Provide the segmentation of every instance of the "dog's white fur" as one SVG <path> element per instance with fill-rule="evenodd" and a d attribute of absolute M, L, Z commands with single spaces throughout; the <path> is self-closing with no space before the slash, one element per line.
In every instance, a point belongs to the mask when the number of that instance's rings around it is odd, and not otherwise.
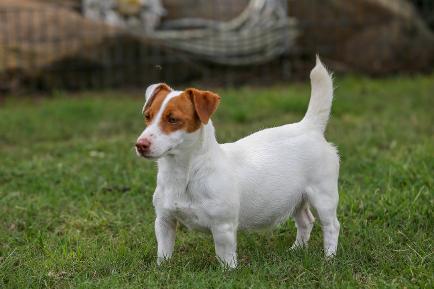
<path fill-rule="evenodd" d="M 237 263 L 236 246 L 237 229 L 258 229 L 272 227 L 286 220 L 290 216 L 294 218 L 297 228 L 297 235 L 293 247 L 306 246 L 313 226 L 314 218 L 310 210 L 310 204 L 317 212 L 323 231 L 325 256 L 333 256 L 336 252 L 340 225 L 337 219 L 339 160 L 336 148 L 325 140 L 324 133 L 329 116 L 333 97 L 333 89 L 332 78 L 317 57 L 317 64 L 310 74 L 312 89 L 311 98 L 306 115 L 300 122 L 262 130 L 233 143 L 218 144 L 215 137 L 214 127 L 211 121 L 193 133 L 178 131 L 169 135 L 162 133 L 158 126 L 159 118 L 170 99 L 182 92 L 172 90 L 164 101 L 154 123 L 145 129 L 139 138 L 152 137 L 153 143 L 150 158 L 158 158 L 157 186 L 152 200 L 156 211 L 155 229 L 158 245 L 158 264 L 171 257 L 174 247 L 177 220 L 189 228 L 213 233 L 217 257 L 225 266 L 236 267 Z M 156 84 L 147 89 L 146 96 L 148 101 L 155 88 Z"/>

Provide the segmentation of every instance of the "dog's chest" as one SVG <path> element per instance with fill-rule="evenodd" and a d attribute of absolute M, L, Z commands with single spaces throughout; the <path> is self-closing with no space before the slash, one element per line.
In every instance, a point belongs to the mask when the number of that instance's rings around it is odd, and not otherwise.
<path fill-rule="evenodd" d="M 159 192 L 154 195 L 154 205 L 156 209 L 161 211 L 177 219 L 181 223 L 190 229 L 202 231 L 209 231 L 209 224 L 208 219 L 205 208 L 198 201 L 191 198 L 187 192 L 174 193 L 167 191 L 163 192 Z"/>
<path fill-rule="evenodd" d="M 208 222 L 204 222 L 205 218 L 204 217 L 205 215 L 201 208 L 194 205 L 182 203 L 175 203 L 174 205 L 173 214 L 177 220 L 187 227 L 187 228 L 202 231 L 208 231 L 209 227 L 207 223 Z"/>

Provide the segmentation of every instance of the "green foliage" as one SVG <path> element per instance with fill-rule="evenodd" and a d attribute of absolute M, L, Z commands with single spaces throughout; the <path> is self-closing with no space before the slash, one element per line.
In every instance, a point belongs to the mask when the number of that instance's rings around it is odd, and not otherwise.
<path fill-rule="evenodd" d="M 155 264 L 156 244 L 153 229 L 152 195 L 155 184 L 156 164 L 136 157 L 133 148 L 134 141 L 143 128 L 141 97 L 127 97 L 119 92 L 85 93 L 78 95 L 57 95 L 51 98 L 21 100 L 11 97 L 0 107 L 0 288 L 37 288 L 41 287 L 70 288 L 308 288 L 318 287 L 341 288 L 379 287 L 384 288 L 433 288 L 433 192 L 434 150 L 433 138 L 434 76 L 373 80 L 365 78 L 338 78 L 332 118 L 328 127 L 327 138 L 338 146 L 342 161 L 340 183 L 340 204 L 338 213 L 342 228 L 337 258 L 331 262 L 323 259 L 321 227 L 316 223 L 308 250 L 289 251 L 295 236 L 295 227 L 290 220 L 271 232 L 239 233 L 239 269 L 227 272 L 220 268 L 214 256 L 213 244 L 210 236 L 179 228 L 174 258 L 159 269 Z M 266 88 L 244 88 L 220 91 L 222 103 L 214 118 L 219 141 L 231 141 L 260 129 L 299 120 L 307 108 L 309 85 L 296 84 Z"/>

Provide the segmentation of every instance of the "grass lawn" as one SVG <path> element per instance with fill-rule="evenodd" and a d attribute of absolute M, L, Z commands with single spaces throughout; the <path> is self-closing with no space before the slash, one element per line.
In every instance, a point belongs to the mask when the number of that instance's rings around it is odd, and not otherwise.
<path fill-rule="evenodd" d="M 337 77 L 333 115 L 327 130 L 328 140 L 336 144 L 341 154 L 340 203 L 338 215 L 342 225 L 337 259 L 330 261 L 323 259 L 321 228 L 317 220 L 308 250 L 289 251 L 296 231 L 292 220 L 269 232 L 239 233 L 238 250 L 240 267 L 233 271 L 222 271 L 215 257 L 211 236 L 178 228 L 174 258 L 162 267 L 156 267 L 156 243 L 153 230 L 154 213 L 151 201 L 155 182 L 156 165 L 152 162 L 137 158 L 133 150 L 134 141 L 144 127 L 140 112 L 143 100 L 140 94 L 120 92 L 83 93 L 78 95 L 57 94 L 48 98 L 30 99 L 9 98 L 0 106 L 0 288 L 36 288 L 40 287 L 71 288 L 305 288 L 321 287 L 348 288 L 434 288 L 433 246 L 434 228 L 433 208 L 434 136 L 434 75 L 417 77 L 376 80 L 352 77 Z M 232 141 L 258 129 L 300 120 L 306 110 L 310 88 L 306 83 L 260 89 L 246 88 L 221 90 L 222 103 L 214 118 L 220 142 Z"/>

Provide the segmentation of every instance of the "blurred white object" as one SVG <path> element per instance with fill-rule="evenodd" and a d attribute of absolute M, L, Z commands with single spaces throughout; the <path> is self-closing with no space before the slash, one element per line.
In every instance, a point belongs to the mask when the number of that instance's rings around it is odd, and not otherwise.
<path fill-rule="evenodd" d="M 155 31 L 152 37 L 162 40 L 166 45 L 177 49 L 181 49 L 213 62 L 226 65 L 239 65 L 263 63 L 272 60 L 286 52 L 294 46 L 297 35 L 297 24 L 295 18 L 287 16 L 287 0 L 250 0 L 249 4 L 238 17 L 226 22 L 195 18 L 175 20 L 162 24 L 169 30 Z"/>
<path fill-rule="evenodd" d="M 160 23 L 161 16 L 165 15 L 165 10 L 164 10 L 160 0 L 82 0 L 83 13 L 85 17 L 89 18 L 95 21 L 103 21 L 111 25 L 126 28 L 142 28 L 146 32 L 153 31 Z"/>
<path fill-rule="evenodd" d="M 156 29 L 160 24 L 161 18 L 166 12 L 160 0 L 83 0 L 84 16 L 94 20 L 102 20 L 111 25 L 126 28 L 133 33 L 162 41 L 166 46 L 185 51 L 194 55 L 199 58 L 216 63 L 227 65 L 241 65 L 262 63 L 272 60 L 288 51 L 293 47 L 298 34 L 296 19 L 287 16 L 287 0 L 251 0 L 242 13 L 231 21 L 221 21 L 197 18 L 185 18 L 162 23 L 163 30 Z"/>

